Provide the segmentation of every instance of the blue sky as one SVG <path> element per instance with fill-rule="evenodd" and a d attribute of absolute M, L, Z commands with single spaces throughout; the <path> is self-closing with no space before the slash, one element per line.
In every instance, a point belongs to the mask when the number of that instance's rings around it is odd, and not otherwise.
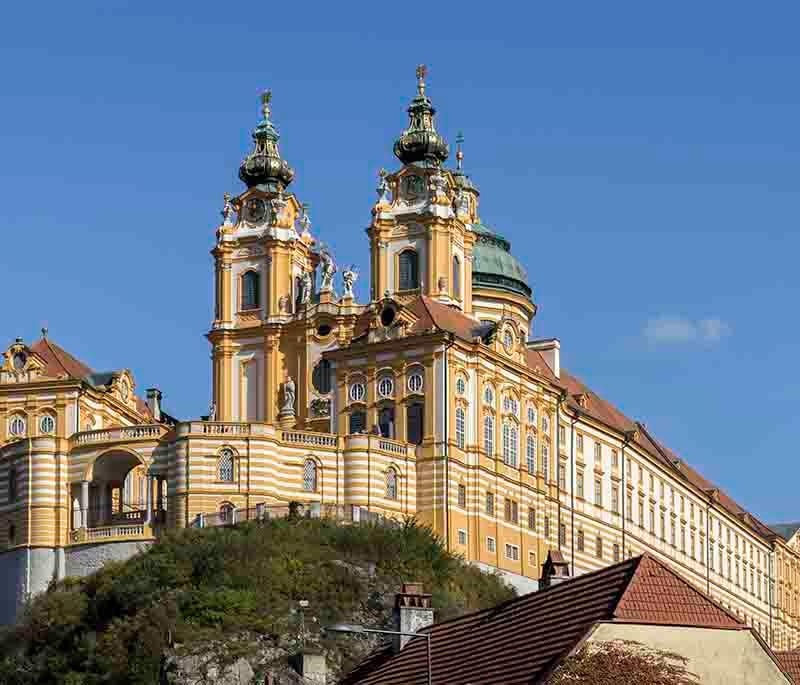
<path fill-rule="evenodd" d="M 53 339 L 98 369 L 131 367 L 140 387 L 161 386 L 169 412 L 196 417 L 208 408 L 210 367 L 206 333 L 212 315 L 211 249 L 223 192 L 241 190 L 236 172 L 257 118 L 259 90 L 273 88 L 273 117 L 282 135 L 282 152 L 298 173 L 291 188 L 312 207 L 313 231 L 335 249 L 338 259 L 368 269 L 366 228 L 379 167 L 397 168 L 390 147 L 405 122 L 417 63 L 429 64 L 428 92 L 438 110 L 438 128 L 453 143 L 458 129 L 465 133 L 465 167 L 482 191 L 482 219 L 510 238 L 514 252 L 528 268 L 539 311 L 533 334 L 562 339 L 562 364 L 639 421 L 746 506 L 768 521 L 800 518 L 796 432 L 800 362 L 796 308 L 800 279 L 796 268 L 800 190 L 799 5 L 791 2 L 594 3 L 382 4 L 80 2 L 46 6 L 16 3 L 4 8 L 0 142 L 3 246 L 0 261 L 6 343 L 18 335 L 32 341 L 45 323 Z"/>

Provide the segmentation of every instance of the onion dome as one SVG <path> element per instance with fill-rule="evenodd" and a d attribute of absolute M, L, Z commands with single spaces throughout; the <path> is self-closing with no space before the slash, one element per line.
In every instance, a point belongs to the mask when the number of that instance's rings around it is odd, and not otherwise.
<path fill-rule="evenodd" d="M 472 276 L 473 288 L 486 288 L 519 294 L 530 299 L 533 292 L 528 284 L 528 276 L 526 270 L 516 258 L 510 252 L 511 245 L 509 241 L 483 224 L 475 223 L 471 227 L 476 236 L 476 240 L 473 250 L 473 263 Z"/>
<path fill-rule="evenodd" d="M 434 121 L 435 110 L 430 99 L 425 94 L 425 85 L 424 78 L 428 69 L 423 65 L 419 65 L 416 71 L 418 83 L 418 93 L 407 110 L 409 115 L 409 125 L 394 144 L 394 153 L 403 164 L 420 163 L 438 166 L 447 159 L 450 151 L 446 142 L 435 130 Z"/>
<path fill-rule="evenodd" d="M 267 90 L 261 97 L 263 117 L 254 130 L 252 136 L 254 143 L 254 150 L 245 158 L 240 166 L 239 173 L 240 179 L 250 188 L 257 186 L 266 186 L 267 190 L 278 192 L 285 188 L 294 179 L 294 172 L 289 166 L 287 162 L 281 158 L 278 146 L 279 135 L 270 119 L 270 111 L 271 91 Z"/>

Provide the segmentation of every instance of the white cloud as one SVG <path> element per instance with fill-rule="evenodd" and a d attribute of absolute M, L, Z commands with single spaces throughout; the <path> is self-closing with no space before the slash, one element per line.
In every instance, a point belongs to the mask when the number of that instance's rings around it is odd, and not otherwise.
<path fill-rule="evenodd" d="M 662 316 L 646 321 L 643 332 L 645 339 L 652 343 L 659 344 L 685 344 L 695 342 L 699 342 L 711 344 L 720 342 L 724 338 L 732 333 L 731 326 L 721 319 L 716 317 L 697 320 L 692 320 L 685 317 L 675 316 Z"/>

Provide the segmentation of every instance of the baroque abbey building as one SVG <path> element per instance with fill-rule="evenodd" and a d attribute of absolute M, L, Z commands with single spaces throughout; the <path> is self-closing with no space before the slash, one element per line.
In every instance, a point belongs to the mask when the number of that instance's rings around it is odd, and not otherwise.
<path fill-rule="evenodd" d="M 398 169 L 381 173 L 369 226 L 370 302 L 357 302 L 352 288 L 358 272 L 341 266 L 313 234 L 306 206 L 290 190 L 294 172 L 281 155 L 266 93 L 262 118 L 252 133 L 254 146 L 238 170 L 245 190 L 226 199 L 213 250 L 215 302 L 210 332 L 213 396 L 208 418 L 180 421 L 163 412 L 158 389 L 139 391 L 130 370 L 98 372 L 68 353 L 46 335 L 33 343 L 18 339 L 3 354 L 0 380 L 0 619 L 11 622 L 27 596 L 45 589 L 51 580 L 93 571 L 107 560 L 127 558 L 170 528 L 230 522 L 294 502 L 356 520 L 363 516 L 415 517 L 431 525 L 450 550 L 487 569 L 497 569 L 522 589 L 534 589 L 549 551 L 559 550 L 573 576 L 649 551 L 750 624 L 777 650 L 800 647 L 800 539 L 784 540 L 669 449 L 642 424 L 627 417 L 561 366 L 559 340 L 531 337 L 537 308 L 524 266 L 512 255 L 510 242 L 481 217 L 478 187 L 462 168 L 460 139 L 454 168 L 446 165 L 450 149 L 435 127 L 435 112 L 419 67 L 417 92 L 408 109 L 409 124 L 394 145 Z"/>

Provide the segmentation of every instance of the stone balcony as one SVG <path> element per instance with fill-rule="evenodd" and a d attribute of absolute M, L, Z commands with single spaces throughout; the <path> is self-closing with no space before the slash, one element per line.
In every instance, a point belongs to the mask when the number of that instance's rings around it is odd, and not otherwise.
<path fill-rule="evenodd" d="M 80 432 L 76 433 L 70 438 L 71 448 L 84 447 L 119 443 L 142 442 L 150 442 L 160 440 L 170 429 L 162 424 L 143 424 L 145 425 L 130 426 Z"/>

